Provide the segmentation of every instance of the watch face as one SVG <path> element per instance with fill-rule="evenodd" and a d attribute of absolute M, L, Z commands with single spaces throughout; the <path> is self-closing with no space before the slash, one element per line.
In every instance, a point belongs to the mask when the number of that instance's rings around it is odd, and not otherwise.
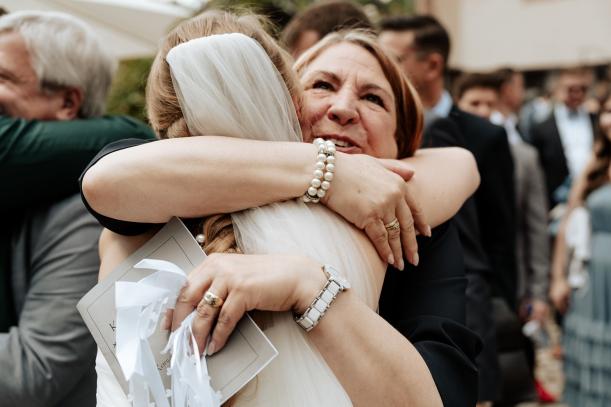
<path fill-rule="evenodd" d="M 347 279 L 344 278 L 338 271 L 334 266 L 330 265 L 326 264 L 328 265 L 324 265 L 324 270 L 327 274 L 329 278 L 331 278 L 336 281 L 341 285 L 343 289 L 347 289 L 351 287 L 350 284 Z"/>

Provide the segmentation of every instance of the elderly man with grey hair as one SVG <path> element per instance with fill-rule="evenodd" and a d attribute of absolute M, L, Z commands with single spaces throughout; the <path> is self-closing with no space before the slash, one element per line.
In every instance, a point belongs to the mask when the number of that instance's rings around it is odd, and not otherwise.
<path fill-rule="evenodd" d="M 75 307 L 76 303 L 96 282 L 99 265 L 97 245 L 101 228 L 88 213 L 78 195 L 78 176 L 98 150 L 109 142 L 128 137 L 151 138 L 150 129 L 135 120 L 123 117 L 104 117 L 105 101 L 116 63 L 84 23 L 68 15 L 48 12 L 23 12 L 0 16 L 0 180 L 3 190 L 0 211 L 4 224 L 0 235 L 0 383 L 0 406 L 94 406 L 96 378 L 94 368 L 96 346 Z"/>

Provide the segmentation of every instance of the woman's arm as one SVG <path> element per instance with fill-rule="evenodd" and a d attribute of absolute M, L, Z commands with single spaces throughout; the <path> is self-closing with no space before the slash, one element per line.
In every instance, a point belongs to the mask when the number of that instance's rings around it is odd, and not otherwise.
<path fill-rule="evenodd" d="M 225 213 L 298 197 L 308 188 L 315 159 L 316 149 L 312 144 L 251 141 L 220 137 L 209 136 L 162 140 L 117 151 L 104 157 L 86 172 L 83 179 L 83 193 L 93 209 L 106 216 L 136 222 L 159 223 L 167 222 L 172 216 L 197 217 L 215 213 Z M 420 150 L 415 157 L 403 160 L 418 173 L 412 188 L 424 211 L 424 217 L 435 227 L 454 214 L 479 183 L 479 175 L 472 156 L 465 150 L 456 148 Z M 347 177 L 360 165 L 364 167 L 364 163 L 356 157 L 339 153 L 338 169 L 345 164 Z M 409 168 L 392 165 L 394 171 L 405 174 L 409 172 Z M 367 177 L 366 167 L 358 174 Z"/>
<path fill-rule="evenodd" d="M 124 221 L 154 223 L 164 223 L 172 216 L 193 217 L 233 211 L 298 197 L 303 194 L 312 176 L 316 150 L 312 144 L 267 142 L 208 136 L 165 140 L 110 152 L 86 170 L 82 180 L 82 191 L 86 201 L 106 227 L 112 228 Z M 424 150 L 404 163 L 394 160 L 377 160 L 369 156 L 337 154 L 336 178 L 323 203 L 366 232 L 382 258 L 401 267 L 402 245 L 410 262 L 417 263 L 415 229 L 424 234 L 430 234 L 429 224 L 435 226 L 452 216 L 477 186 L 479 178 L 472 156 L 465 150 L 449 149 Z M 389 237 L 383 225 L 397 217 L 402 227 L 401 234 Z M 415 182 L 406 184 L 403 180 L 412 177 L 412 166 L 419 173 Z M 146 225 L 133 224 L 135 230 L 141 232 L 147 229 Z M 384 171 L 384 165 L 395 173 Z"/>

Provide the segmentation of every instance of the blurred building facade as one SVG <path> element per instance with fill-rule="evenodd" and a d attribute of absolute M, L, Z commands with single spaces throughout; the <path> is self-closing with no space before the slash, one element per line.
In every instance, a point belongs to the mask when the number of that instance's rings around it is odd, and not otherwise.
<path fill-rule="evenodd" d="M 452 37 L 452 52 L 449 65 L 455 69 L 473 71 L 491 70 L 505 65 L 522 70 L 543 70 L 578 65 L 601 65 L 611 62 L 611 0 L 415 0 L 415 12 L 435 15 L 448 28 Z"/>

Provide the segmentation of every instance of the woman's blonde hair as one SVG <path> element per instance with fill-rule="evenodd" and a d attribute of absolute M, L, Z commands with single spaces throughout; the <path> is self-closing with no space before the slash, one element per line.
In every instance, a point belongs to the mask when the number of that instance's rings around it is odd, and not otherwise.
<path fill-rule="evenodd" d="M 240 33 L 251 37 L 261 45 L 283 78 L 293 100 L 299 100 L 299 87 L 296 77 L 291 68 L 292 61 L 289 55 L 277 45 L 275 41 L 265 30 L 267 23 L 262 17 L 252 14 L 239 15 L 224 11 L 215 10 L 202 13 L 181 23 L 165 37 L 155 58 L 148 78 L 146 92 L 146 104 L 148 117 L 152 127 L 159 138 L 191 137 L 173 84 L 169 65 L 166 60 L 167 53 L 176 45 L 198 38 L 217 34 Z M 204 249 L 206 253 L 221 252 L 238 252 L 231 217 L 227 214 L 218 214 L 199 219 L 190 220 L 186 222 L 193 234 L 203 233 L 205 237 Z"/>
<path fill-rule="evenodd" d="M 420 145 L 423 126 L 423 111 L 419 96 L 414 88 L 392 57 L 381 47 L 373 33 L 362 30 L 347 30 L 329 34 L 308 50 L 296 61 L 294 68 L 298 76 L 302 75 L 309 64 L 330 47 L 342 43 L 348 43 L 356 45 L 365 49 L 378 61 L 385 76 L 394 92 L 397 116 L 397 128 L 395 136 L 398 149 L 398 158 L 405 158 L 413 155 Z"/>

